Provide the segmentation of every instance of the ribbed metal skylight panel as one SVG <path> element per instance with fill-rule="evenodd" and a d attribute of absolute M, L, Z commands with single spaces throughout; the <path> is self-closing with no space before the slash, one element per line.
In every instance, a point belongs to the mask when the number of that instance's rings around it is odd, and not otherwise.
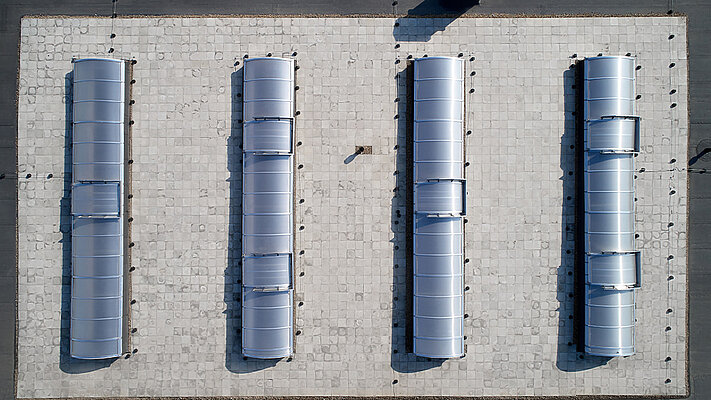
<path fill-rule="evenodd" d="M 420 356 L 432 358 L 449 358 L 462 356 L 464 352 L 463 327 L 463 220 L 466 192 L 463 169 L 463 159 L 464 65 L 463 60 L 449 57 L 430 57 L 414 60 L 414 238 L 414 353 Z"/>
<path fill-rule="evenodd" d="M 635 88 L 635 64 L 633 58 L 605 56 L 584 59 L 584 96 L 585 144 L 584 151 L 585 257 L 585 352 L 600 356 L 627 356 L 635 353 L 634 331 L 635 327 L 635 290 L 640 284 L 640 261 L 639 252 L 635 250 L 634 156 L 639 150 L 639 118 L 634 116 Z"/>
<path fill-rule="evenodd" d="M 123 294 L 123 262 L 124 252 L 122 199 L 124 182 L 124 118 L 125 96 L 125 64 L 123 60 L 105 59 L 83 59 L 74 61 L 73 79 L 72 188 L 72 262 L 70 344 L 71 357 L 83 359 L 101 359 L 119 357 L 122 352 Z"/>
<path fill-rule="evenodd" d="M 243 151 L 243 201 L 242 326 L 242 351 L 244 356 L 263 359 L 283 358 L 291 355 L 293 350 L 293 293 L 292 286 L 293 246 L 293 132 L 294 100 L 294 61 L 290 59 L 266 58 L 247 59 L 244 64 Z"/>

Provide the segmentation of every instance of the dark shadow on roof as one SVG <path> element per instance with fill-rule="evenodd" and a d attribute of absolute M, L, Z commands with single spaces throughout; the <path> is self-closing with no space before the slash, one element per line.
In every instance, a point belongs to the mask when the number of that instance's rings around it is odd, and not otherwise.
<path fill-rule="evenodd" d="M 391 204 L 391 226 L 393 249 L 392 318 L 391 367 L 396 373 L 408 374 L 441 367 L 447 359 L 434 359 L 417 356 L 413 352 L 413 250 L 412 246 L 413 228 L 412 222 L 414 201 L 412 188 L 413 156 L 414 145 L 412 131 L 412 90 L 413 66 L 409 61 L 406 68 L 395 76 L 397 87 L 397 98 L 393 100 L 397 105 L 397 129 L 396 160 L 396 187 Z M 397 378 L 391 384 L 397 384 Z"/>
<path fill-rule="evenodd" d="M 608 357 L 593 356 L 584 353 L 584 272 L 584 236 L 581 216 L 584 208 L 583 200 L 580 196 L 582 185 L 582 153 L 583 145 L 581 125 L 582 113 L 578 112 L 581 99 L 575 87 L 581 87 L 577 73 L 578 68 L 572 66 L 563 72 L 562 81 L 564 88 L 564 131 L 560 141 L 560 167 L 563 173 L 560 179 L 563 189 L 563 195 L 560 200 L 561 208 L 561 262 L 557 271 L 557 294 L 558 306 L 557 311 L 559 316 L 558 329 L 556 366 L 560 371 L 575 372 L 588 370 L 618 361 Z M 548 310 L 533 310 L 539 312 Z"/>
<path fill-rule="evenodd" d="M 461 16 L 474 6 L 479 5 L 479 0 L 464 0 L 460 1 L 452 0 L 425 0 L 412 9 L 408 10 L 407 17 L 398 18 L 395 23 L 393 29 L 393 35 L 396 41 L 414 41 L 427 42 L 437 32 L 445 30 L 448 25 Z"/>

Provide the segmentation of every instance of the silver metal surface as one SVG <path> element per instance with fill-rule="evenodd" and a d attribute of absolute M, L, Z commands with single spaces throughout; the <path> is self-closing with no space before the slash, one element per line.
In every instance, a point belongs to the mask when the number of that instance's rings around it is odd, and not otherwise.
<path fill-rule="evenodd" d="M 292 59 L 270 58 L 257 58 L 245 60 L 244 71 L 244 106 L 243 111 L 244 121 L 248 122 L 260 118 L 268 117 L 293 118 L 294 109 L 294 63 Z"/>
<path fill-rule="evenodd" d="M 119 217 L 120 211 L 120 203 L 121 189 L 119 183 L 88 183 L 86 184 L 75 184 L 72 189 L 72 214 L 75 216 L 108 216 Z"/>
<path fill-rule="evenodd" d="M 244 151 L 253 152 L 269 152 L 292 153 L 292 120 L 272 119 L 270 120 L 262 120 L 250 121 L 244 124 Z"/>
<path fill-rule="evenodd" d="M 634 338 L 635 318 L 635 290 L 640 284 L 640 255 L 635 249 L 635 223 L 634 158 L 639 149 L 639 118 L 634 116 L 635 87 L 635 70 L 634 59 L 630 57 L 594 57 L 584 61 L 584 171 L 584 190 L 585 284 L 585 350 L 588 354 L 611 357 L 635 354 Z"/>
<path fill-rule="evenodd" d="M 253 358 L 268 359 L 288 357 L 293 353 L 293 290 L 282 290 L 268 291 L 251 289 L 243 291 L 243 306 L 242 311 L 243 339 L 242 343 L 244 355 Z"/>
<path fill-rule="evenodd" d="M 603 286 L 607 288 L 622 287 L 626 288 L 636 286 L 639 280 L 638 275 L 638 268 L 639 260 L 638 253 L 612 253 L 608 254 L 592 254 L 587 256 L 586 279 L 586 283 L 593 285 Z"/>
<path fill-rule="evenodd" d="M 121 181 L 123 172 L 123 134 L 124 112 L 124 64 L 123 60 L 105 59 L 83 59 L 74 61 L 73 86 L 73 105 L 72 109 L 73 119 L 73 146 L 72 150 L 73 164 L 73 182 L 90 181 Z"/>
<path fill-rule="evenodd" d="M 464 355 L 463 322 L 464 315 L 463 292 L 463 216 L 465 212 L 466 185 L 463 169 L 464 62 L 460 59 L 445 57 L 431 57 L 416 59 L 414 65 L 414 235 L 414 322 L 414 353 L 420 356 L 432 358 L 447 358 L 458 357 Z"/>
<path fill-rule="evenodd" d="M 83 359 L 99 359 L 120 357 L 122 351 L 123 305 L 123 262 L 124 252 L 122 199 L 123 191 L 125 64 L 123 60 L 105 59 L 82 59 L 74 61 L 73 85 L 72 176 L 72 271 L 71 294 L 70 351 L 71 357 Z"/>
<path fill-rule="evenodd" d="M 617 115 L 634 115 L 635 88 L 634 90 L 635 69 L 634 57 L 603 56 L 585 59 L 584 86 L 584 117 L 586 121 L 590 121 L 600 119 L 604 116 Z"/>
<path fill-rule="evenodd" d="M 586 124 L 587 137 L 589 138 L 588 149 L 593 150 L 612 151 L 626 151 L 630 149 L 638 150 L 639 123 L 637 118 L 606 118 L 597 120 L 589 121 Z"/>
<path fill-rule="evenodd" d="M 629 356 L 635 354 L 634 334 L 635 322 L 635 289 L 615 290 L 608 290 L 596 285 L 588 285 L 585 294 L 585 350 L 588 354 L 611 357 L 618 356 Z"/>
<path fill-rule="evenodd" d="M 415 212 L 428 214 L 432 216 L 455 215 L 464 215 L 466 207 L 465 202 L 466 195 L 465 190 L 465 182 L 462 180 L 434 180 L 436 181 L 419 182 L 415 188 Z"/>
<path fill-rule="evenodd" d="M 244 66 L 243 182 L 242 257 L 242 352 L 244 356 L 263 359 L 288 357 L 293 351 L 293 286 L 292 282 L 293 258 L 293 159 L 294 60 L 274 58 L 246 59 Z"/>

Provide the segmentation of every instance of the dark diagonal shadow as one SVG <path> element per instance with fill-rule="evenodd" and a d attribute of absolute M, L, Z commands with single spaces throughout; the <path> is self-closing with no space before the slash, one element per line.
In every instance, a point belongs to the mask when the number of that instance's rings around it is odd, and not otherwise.
<path fill-rule="evenodd" d="M 445 30 L 448 25 L 461 16 L 474 6 L 479 5 L 479 0 L 464 0 L 460 1 L 452 0 L 425 0 L 413 9 L 408 10 L 407 17 L 398 18 L 393 29 L 393 35 L 396 41 L 414 41 L 427 42 L 437 32 Z"/>
<path fill-rule="evenodd" d="M 396 76 L 397 92 L 396 104 L 398 116 L 396 158 L 396 190 L 391 201 L 391 230 L 393 234 L 393 260 L 392 308 L 391 369 L 401 373 L 413 373 L 441 366 L 445 360 L 419 357 L 412 353 L 413 349 L 413 273 L 412 222 L 413 214 L 412 176 L 413 160 L 412 105 L 411 91 L 413 66 L 409 62 L 406 68 Z"/>
<path fill-rule="evenodd" d="M 356 159 L 357 156 L 363 153 L 363 147 L 358 148 L 355 152 L 346 157 L 346 159 L 344 159 L 344 164 L 349 164 Z"/>
<path fill-rule="evenodd" d="M 700 161 L 707 161 L 711 160 L 711 140 L 706 139 L 701 141 L 697 147 L 697 154 L 689 160 L 688 165 L 690 167 Z"/>
<path fill-rule="evenodd" d="M 562 371 L 571 372 L 587 370 L 609 363 L 610 358 L 587 355 L 583 353 L 584 329 L 584 237 L 582 215 L 584 204 L 582 196 L 583 152 L 582 112 L 580 106 L 580 93 L 575 88 L 581 88 L 576 72 L 580 64 L 563 72 L 562 81 L 564 88 L 564 131 L 561 138 L 560 157 L 560 167 L 563 172 L 561 179 L 563 187 L 563 196 L 561 200 L 561 230 L 562 234 L 561 253 L 561 264 L 558 268 L 557 281 L 557 294 L 559 318 L 556 367 Z"/>

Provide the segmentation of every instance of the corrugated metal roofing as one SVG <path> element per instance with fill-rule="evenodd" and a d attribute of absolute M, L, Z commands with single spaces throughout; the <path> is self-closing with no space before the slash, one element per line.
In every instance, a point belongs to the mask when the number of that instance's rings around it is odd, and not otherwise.
<path fill-rule="evenodd" d="M 584 65 L 584 94 L 585 146 L 584 157 L 585 253 L 586 289 L 584 294 L 585 302 L 585 352 L 600 356 L 627 356 L 635 353 L 634 337 L 635 319 L 635 289 L 640 283 L 640 257 L 635 248 L 634 157 L 639 148 L 639 118 L 634 115 L 635 87 L 635 63 L 632 57 L 605 57 L 585 58 Z"/>
<path fill-rule="evenodd" d="M 246 59 L 244 66 L 243 148 L 242 295 L 242 352 L 244 356 L 265 359 L 288 357 L 293 351 L 293 289 L 292 280 L 293 258 L 293 145 L 294 87 L 294 60 L 278 58 Z"/>
<path fill-rule="evenodd" d="M 124 251 L 122 199 L 124 175 L 123 171 L 124 147 L 125 61 L 110 59 L 82 59 L 74 61 L 73 81 L 72 192 L 72 271 L 71 294 L 70 351 L 72 357 L 83 359 L 100 359 L 118 357 L 122 352 L 123 302 L 123 263 Z"/>
<path fill-rule="evenodd" d="M 420 356 L 432 358 L 449 358 L 462 356 L 464 352 L 463 320 L 464 316 L 463 297 L 463 216 L 465 212 L 466 185 L 464 180 L 463 163 L 464 65 L 461 59 L 445 57 L 431 57 L 414 60 L 414 221 L 414 353 Z"/>

